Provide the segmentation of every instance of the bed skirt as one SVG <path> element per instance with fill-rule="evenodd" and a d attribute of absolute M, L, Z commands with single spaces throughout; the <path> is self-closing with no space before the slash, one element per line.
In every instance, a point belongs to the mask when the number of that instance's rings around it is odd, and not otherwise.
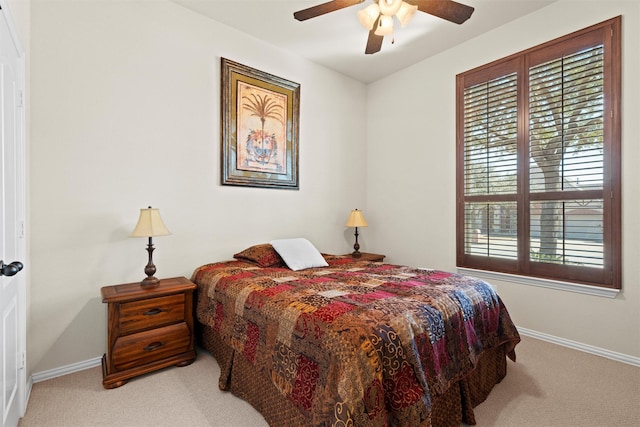
<path fill-rule="evenodd" d="M 242 356 L 236 357 L 232 348 L 224 344 L 216 332 L 210 327 L 198 323 L 198 338 L 200 345 L 214 356 L 219 364 L 221 372 L 218 385 L 221 390 L 229 391 L 249 403 L 262 415 L 271 427 L 305 426 L 307 422 L 294 404 L 284 398 L 268 378 L 256 372 L 252 365 Z M 483 353 L 475 370 L 441 395 L 432 396 L 432 409 L 431 418 L 423 422 L 419 427 L 459 427 L 462 422 L 469 425 L 476 425 L 473 408 L 485 400 L 494 386 L 505 377 L 507 367 L 505 346 L 501 346 Z"/>

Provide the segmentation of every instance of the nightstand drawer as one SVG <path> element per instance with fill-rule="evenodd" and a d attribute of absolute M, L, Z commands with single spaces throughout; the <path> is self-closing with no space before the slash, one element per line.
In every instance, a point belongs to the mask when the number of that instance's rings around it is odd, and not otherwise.
<path fill-rule="evenodd" d="M 129 302 L 120 304 L 119 326 L 120 334 L 123 335 L 151 328 L 154 328 L 184 321 L 185 305 L 185 295 L 182 293 L 167 296 Z"/>
<path fill-rule="evenodd" d="M 191 331 L 185 322 L 121 337 L 117 340 L 114 346 L 112 356 L 115 369 L 119 370 L 123 370 L 169 357 L 189 350 L 191 339 Z"/>

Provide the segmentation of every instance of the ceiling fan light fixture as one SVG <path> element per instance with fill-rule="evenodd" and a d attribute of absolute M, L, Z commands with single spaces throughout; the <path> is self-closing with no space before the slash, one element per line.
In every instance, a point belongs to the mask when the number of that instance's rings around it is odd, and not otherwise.
<path fill-rule="evenodd" d="M 393 34 L 393 20 L 396 15 L 402 27 L 406 26 L 411 20 L 417 10 L 457 24 L 461 24 L 468 20 L 474 11 L 474 7 L 469 6 L 450 0 L 372 0 L 370 6 L 358 11 L 357 15 L 361 25 L 369 31 L 365 54 L 373 54 L 380 51 L 384 36 Z M 330 0 L 323 3 L 294 12 L 293 17 L 299 21 L 303 21 L 359 4 L 366 0 Z"/>
<path fill-rule="evenodd" d="M 393 16 L 380 15 L 379 24 L 374 33 L 376 35 L 380 36 L 384 36 L 389 35 L 393 33 Z M 380 0 L 383 1 L 385 0 Z"/>
<path fill-rule="evenodd" d="M 401 6 L 404 0 L 379 0 L 379 6 L 381 14 L 386 16 L 391 17 L 397 13 Z"/>
<path fill-rule="evenodd" d="M 358 17 L 359 21 L 363 27 L 370 31 L 373 27 L 380 13 L 380 8 L 378 4 L 374 3 L 363 9 L 358 12 Z"/>
<path fill-rule="evenodd" d="M 402 1 L 401 5 L 396 15 L 401 25 L 401 27 L 405 27 L 411 20 L 415 14 L 418 8 L 418 5 L 412 5 Z"/>

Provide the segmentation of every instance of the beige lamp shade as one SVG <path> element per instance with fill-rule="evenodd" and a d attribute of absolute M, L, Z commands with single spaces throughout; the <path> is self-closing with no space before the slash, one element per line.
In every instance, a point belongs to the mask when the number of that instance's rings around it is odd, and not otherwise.
<path fill-rule="evenodd" d="M 358 12 L 358 17 L 359 21 L 363 27 L 370 31 L 373 28 L 374 24 L 380 13 L 380 8 L 376 2 L 363 9 Z"/>
<path fill-rule="evenodd" d="M 379 25 L 373 33 L 379 36 L 384 36 L 389 35 L 393 33 L 393 16 L 380 15 Z"/>
<path fill-rule="evenodd" d="M 415 14 L 418 8 L 416 5 L 411 5 L 403 1 L 400 8 L 396 14 L 396 16 L 400 22 L 403 29 L 413 17 Z"/>
<path fill-rule="evenodd" d="M 357 209 L 351 211 L 350 215 L 346 224 L 347 227 L 367 227 L 368 225 L 362 213 L 362 211 L 361 211 Z"/>
<path fill-rule="evenodd" d="M 151 237 L 169 235 L 171 234 L 163 222 L 158 208 L 148 208 L 140 209 L 140 215 L 136 227 L 128 237 Z"/>

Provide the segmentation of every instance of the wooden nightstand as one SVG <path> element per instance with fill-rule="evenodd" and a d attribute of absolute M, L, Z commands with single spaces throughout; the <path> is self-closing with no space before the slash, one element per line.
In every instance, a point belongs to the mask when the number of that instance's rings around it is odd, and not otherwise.
<path fill-rule="evenodd" d="M 184 277 L 161 279 L 158 286 L 148 289 L 140 287 L 140 282 L 101 287 L 102 302 L 108 304 L 108 326 L 107 351 L 102 359 L 103 377 L 103 386 L 108 389 L 124 385 L 130 378 L 173 365 L 184 366 L 191 364 L 196 358 L 194 342 L 193 295 L 196 285 Z"/>
<path fill-rule="evenodd" d="M 360 257 L 353 257 L 352 254 L 345 254 L 357 260 L 370 261 L 377 262 L 381 262 L 385 259 L 385 255 L 380 254 L 366 253 L 362 252 L 360 253 Z"/>

